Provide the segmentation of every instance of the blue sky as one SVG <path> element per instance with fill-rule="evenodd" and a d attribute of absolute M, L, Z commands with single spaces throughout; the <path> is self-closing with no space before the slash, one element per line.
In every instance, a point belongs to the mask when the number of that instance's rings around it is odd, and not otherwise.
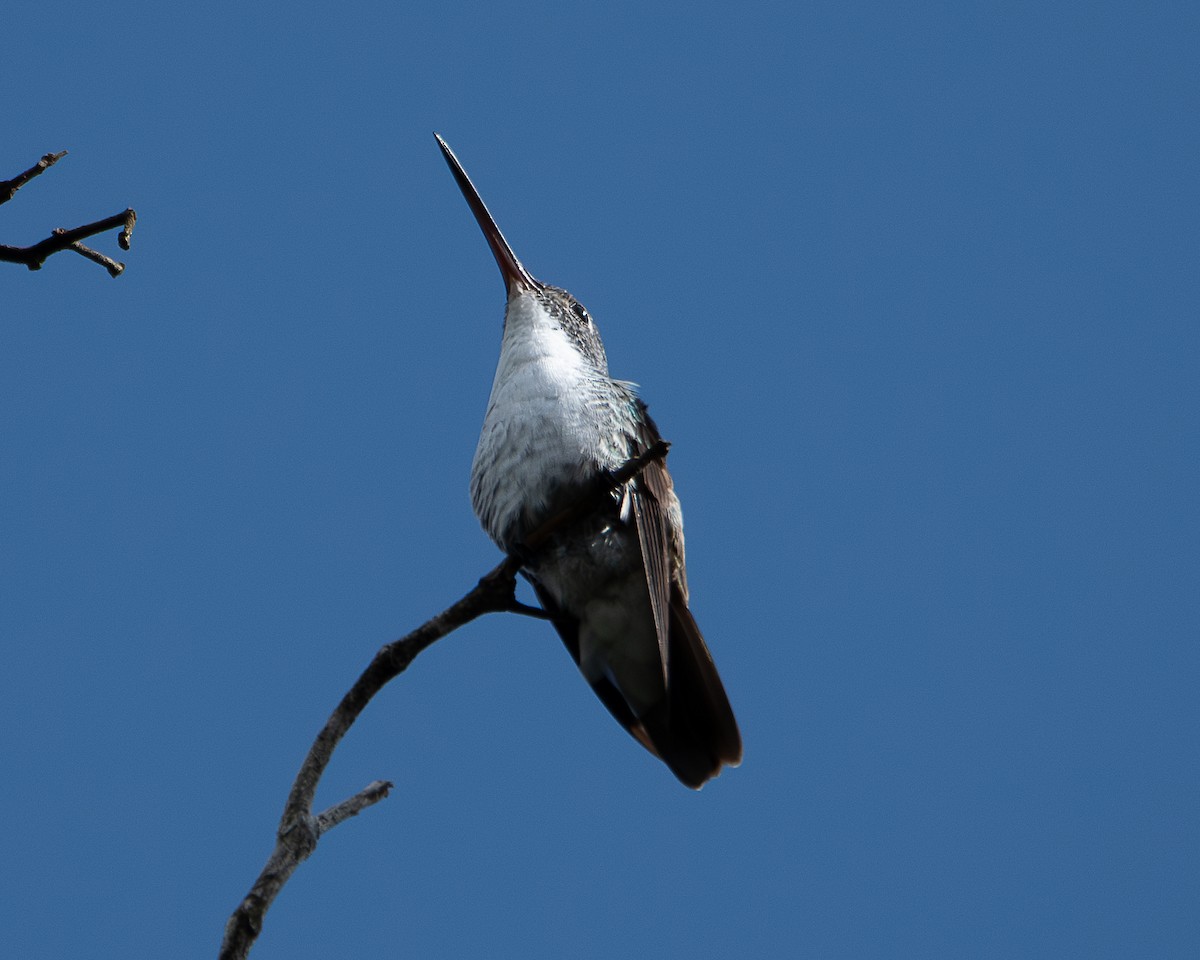
<path fill-rule="evenodd" d="M 133 205 L 141 215 L 123 278 L 62 254 L 37 273 L 0 269 L 0 714 L 8 838 L 0 876 L 4 954 L 24 958 L 214 956 L 224 921 L 262 866 L 291 777 L 327 714 L 376 649 L 458 598 L 498 559 L 468 505 L 467 476 L 498 349 L 504 294 L 495 265 L 430 135 L 447 137 L 530 271 L 577 294 L 600 324 L 614 375 L 638 382 L 666 438 L 687 521 L 692 602 L 742 725 L 746 762 L 694 795 L 611 723 L 546 625 L 514 616 L 483 619 L 436 645 L 370 706 L 337 755 L 320 794 L 330 804 L 380 777 L 397 783 L 391 798 L 327 836 L 272 909 L 255 958 L 391 955 L 479 957 L 1168 958 L 1192 956 L 1200 938 L 1198 468 L 1200 17 L 1193 4 L 457 5 L 207 4 L 29 5 L 0 40 L 5 99 L 0 178 L 57 149 L 71 154 L 0 210 L 0 243 L 23 243 Z"/>

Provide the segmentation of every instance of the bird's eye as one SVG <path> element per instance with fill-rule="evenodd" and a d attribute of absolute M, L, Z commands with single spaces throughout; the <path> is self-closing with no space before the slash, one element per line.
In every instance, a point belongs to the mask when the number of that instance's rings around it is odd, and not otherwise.
<path fill-rule="evenodd" d="M 573 301 L 571 304 L 571 308 L 577 317 L 579 319 L 585 323 L 589 321 L 589 316 L 582 304 L 577 301 Z"/>

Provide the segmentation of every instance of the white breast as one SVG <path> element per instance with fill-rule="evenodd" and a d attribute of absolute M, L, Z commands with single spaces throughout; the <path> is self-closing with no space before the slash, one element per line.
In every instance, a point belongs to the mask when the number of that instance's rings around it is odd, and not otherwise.
<path fill-rule="evenodd" d="M 560 485 L 583 483 L 599 469 L 612 469 L 627 460 L 634 424 L 633 395 L 625 385 L 608 379 L 607 372 L 597 370 L 574 346 L 556 321 L 532 294 L 522 293 L 509 301 L 499 363 L 472 468 L 471 489 L 473 507 L 490 536 L 502 546 L 530 520 L 546 513 L 547 499 Z"/>

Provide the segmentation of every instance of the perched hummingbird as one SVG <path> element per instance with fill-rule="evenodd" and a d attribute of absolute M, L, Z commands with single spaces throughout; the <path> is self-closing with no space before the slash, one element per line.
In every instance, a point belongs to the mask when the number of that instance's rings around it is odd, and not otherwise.
<path fill-rule="evenodd" d="M 545 519 L 577 501 L 605 473 L 613 471 L 657 442 L 660 434 L 630 383 L 611 379 L 600 335 L 586 308 L 568 292 L 535 279 L 518 260 L 455 155 L 440 136 L 434 136 L 497 261 L 508 291 L 500 356 L 472 468 L 470 489 L 473 507 L 487 533 L 502 550 L 524 557 L 522 570 L 580 670 L 613 716 L 688 787 L 699 788 L 726 764 L 737 765 L 743 756 L 739 731 L 714 663 L 688 607 L 681 509 L 663 460 L 655 461 L 588 516 L 567 526 L 534 553 L 522 551 L 523 538 Z"/>

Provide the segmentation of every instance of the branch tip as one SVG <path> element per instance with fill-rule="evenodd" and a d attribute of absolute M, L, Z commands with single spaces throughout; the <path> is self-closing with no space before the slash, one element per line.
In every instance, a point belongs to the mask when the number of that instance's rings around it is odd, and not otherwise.
<path fill-rule="evenodd" d="M 131 244 L 131 238 L 132 232 L 137 220 L 136 212 L 131 208 L 127 208 L 124 215 L 125 217 L 123 226 L 118 238 L 118 244 L 124 250 L 129 251 Z"/>

